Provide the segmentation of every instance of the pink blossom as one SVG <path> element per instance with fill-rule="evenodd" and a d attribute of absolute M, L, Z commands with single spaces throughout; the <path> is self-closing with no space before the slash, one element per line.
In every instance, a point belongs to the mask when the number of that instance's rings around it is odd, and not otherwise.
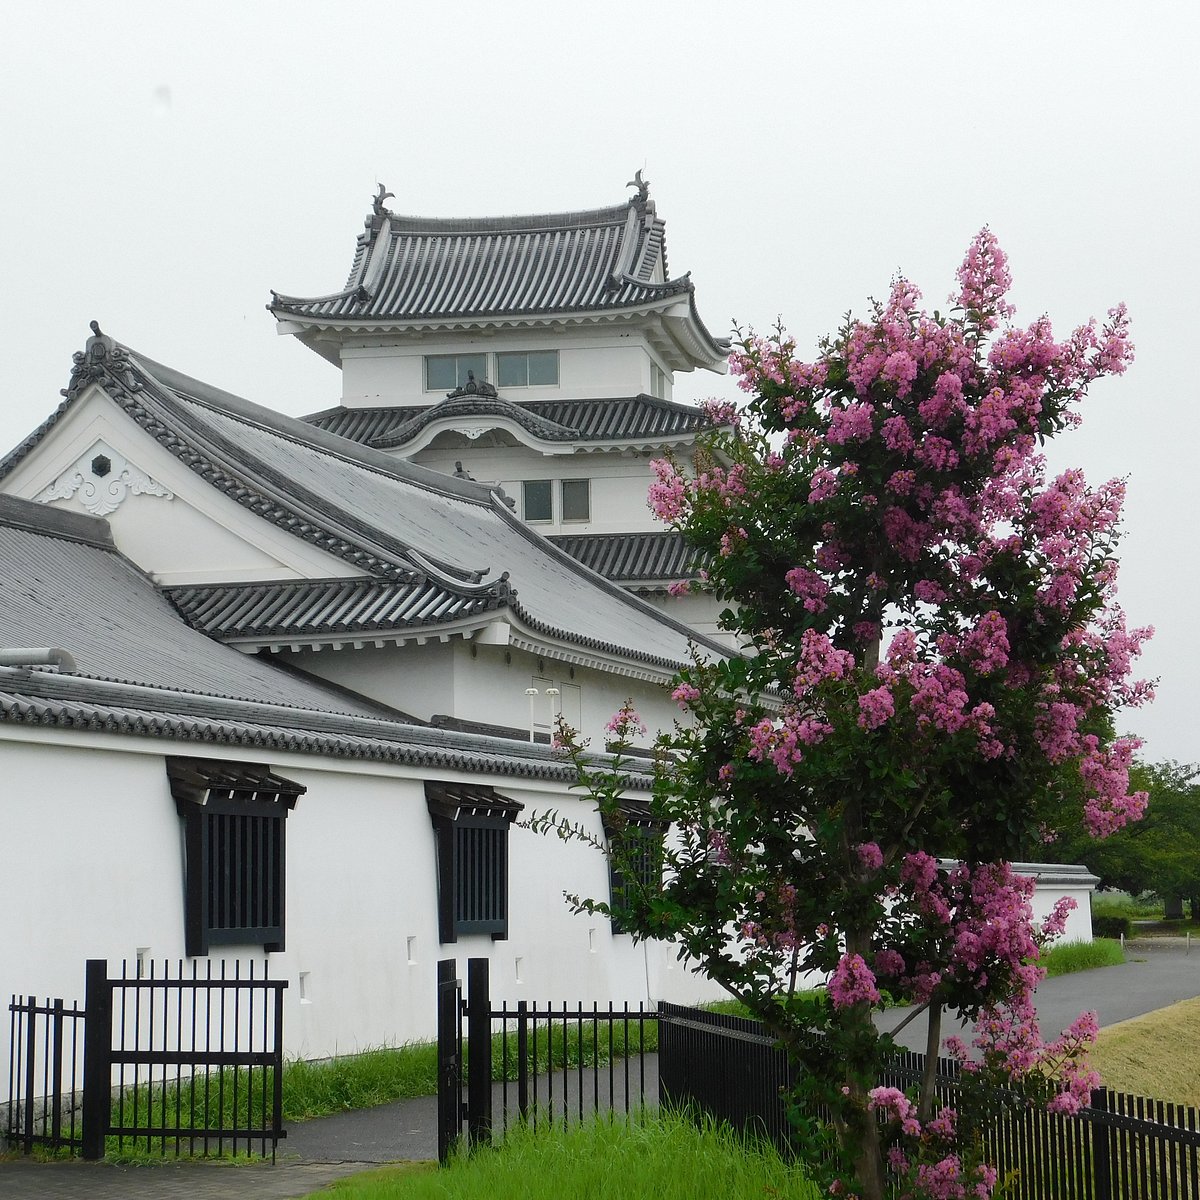
<path fill-rule="evenodd" d="M 891 691 L 885 686 L 860 695 L 858 699 L 859 712 L 857 720 L 859 727 L 865 730 L 873 730 L 887 722 L 895 714 L 895 704 Z"/>
<path fill-rule="evenodd" d="M 878 1004 L 881 1000 L 873 973 L 859 954 L 851 954 L 842 956 L 828 984 L 829 996 L 835 1008 L 846 1008 L 858 1003 Z"/>

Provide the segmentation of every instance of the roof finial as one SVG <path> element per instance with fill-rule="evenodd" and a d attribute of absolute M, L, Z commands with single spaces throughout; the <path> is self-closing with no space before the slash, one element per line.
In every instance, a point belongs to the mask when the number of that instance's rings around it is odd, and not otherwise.
<path fill-rule="evenodd" d="M 92 319 L 89 324 L 89 328 L 91 329 L 94 336 L 99 337 L 103 336 L 103 335 L 97 320 Z"/>
<path fill-rule="evenodd" d="M 642 169 L 638 169 L 633 180 L 627 182 L 626 186 L 632 186 L 638 188 L 638 201 L 642 203 L 646 202 L 649 196 L 649 182 L 642 179 Z"/>
<path fill-rule="evenodd" d="M 372 201 L 374 216 L 381 217 L 385 215 L 384 201 L 388 198 L 394 198 L 394 193 L 385 190 L 385 187 L 381 182 L 378 186 L 378 192 Z"/>

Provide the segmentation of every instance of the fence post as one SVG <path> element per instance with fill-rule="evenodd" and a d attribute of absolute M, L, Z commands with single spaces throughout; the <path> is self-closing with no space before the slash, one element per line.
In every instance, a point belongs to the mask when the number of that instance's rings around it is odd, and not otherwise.
<path fill-rule="evenodd" d="M 528 1038 L 528 1001 L 520 1000 L 517 1005 L 518 1018 L 517 1037 L 518 1079 L 518 1108 L 519 1116 L 523 1120 L 528 1116 L 529 1102 L 529 1080 L 530 1072 Z"/>
<path fill-rule="evenodd" d="M 24 1131 L 23 1153 L 27 1155 L 32 1152 L 34 1133 L 35 1113 L 34 1098 L 36 1083 L 36 1046 L 37 1002 L 35 996 L 31 995 L 28 998 L 28 1024 L 26 1030 L 25 1062 Z"/>
<path fill-rule="evenodd" d="M 106 960 L 89 959 L 86 963 L 83 1102 L 81 1139 L 83 1159 L 102 1159 L 111 1115 L 111 1075 L 112 993 Z"/>
<path fill-rule="evenodd" d="M 61 1134 L 63 1099 L 62 1094 L 62 1073 L 64 1007 L 62 998 L 55 998 L 52 1008 L 51 1092 L 52 1111 L 51 1116 L 51 1144 L 57 1149 L 61 1144 Z"/>
<path fill-rule="evenodd" d="M 462 1020 L 460 992 L 456 975 L 456 959 L 439 960 L 437 970 L 437 1049 L 438 1113 L 438 1159 L 444 1166 L 461 1134 L 462 1116 L 462 1082 L 459 1052 Z"/>
<path fill-rule="evenodd" d="M 1091 1130 L 1092 1164 L 1095 1189 L 1095 1200 L 1113 1200 L 1111 1186 L 1111 1160 L 1112 1130 L 1106 1121 L 1090 1121 Z M 1091 1108 L 1100 1113 L 1106 1113 L 1110 1111 L 1108 1092 L 1105 1087 L 1091 1091 Z"/>
<path fill-rule="evenodd" d="M 468 963 L 467 1031 L 468 1043 L 468 1110 L 467 1114 L 468 1136 L 472 1146 L 485 1142 L 490 1143 L 492 1123 L 491 1052 L 491 1010 L 489 988 L 489 961 L 485 958 L 470 958 Z"/>

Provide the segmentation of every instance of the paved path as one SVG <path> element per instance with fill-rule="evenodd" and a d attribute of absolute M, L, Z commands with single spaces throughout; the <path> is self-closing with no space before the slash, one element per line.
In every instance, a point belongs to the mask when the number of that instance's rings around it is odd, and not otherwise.
<path fill-rule="evenodd" d="M 434 1098 L 421 1098 L 292 1125 L 275 1166 L 234 1166 L 188 1162 L 130 1167 L 80 1163 L 0 1162 L 0 1200 L 232 1200 L 294 1200 L 344 1176 L 387 1162 L 436 1157 L 436 1108 Z M 1044 1033 L 1049 1036 L 1064 1028 L 1084 1009 L 1097 1010 L 1102 1025 L 1109 1025 L 1200 994 L 1200 943 L 1187 955 L 1182 940 L 1141 939 L 1128 943 L 1128 960 L 1124 965 L 1045 980 L 1038 990 L 1037 1000 Z M 925 1049 L 920 1017 L 902 1033 L 901 1041 L 917 1049 Z M 901 1019 L 904 1009 L 883 1013 L 883 1026 L 889 1029 Z M 647 1072 L 647 1085 L 657 1081 L 657 1068 Z M 656 1098 L 648 1085 L 648 1101 Z"/>
<path fill-rule="evenodd" d="M 1147 938 L 1128 941 L 1125 964 L 1070 974 L 1042 981 L 1035 996 L 1042 1035 L 1049 1040 L 1067 1027 L 1084 1010 L 1096 1011 L 1102 1028 L 1183 1000 L 1200 996 L 1200 939 L 1193 939 L 1190 955 L 1182 938 Z M 908 1048 L 925 1052 L 925 1023 L 920 1016 L 902 1031 L 897 1040 Z M 908 1009 L 884 1011 L 878 1022 L 882 1029 L 891 1029 L 900 1023 Z M 967 1033 L 943 1021 L 943 1037 L 956 1033 Z"/>

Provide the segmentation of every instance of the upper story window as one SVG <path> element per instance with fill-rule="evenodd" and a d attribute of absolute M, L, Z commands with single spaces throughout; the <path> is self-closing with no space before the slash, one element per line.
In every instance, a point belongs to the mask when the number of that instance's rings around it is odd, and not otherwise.
<path fill-rule="evenodd" d="M 450 391 L 468 383 L 468 372 L 473 372 L 477 380 L 488 379 L 487 364 L 488 355 L 483 353 L 436 355 L 425 356 L 426 390 Z"/>
<path fill-rule="evenodd" d="M 522 481 L 522 515 L 527 522 L 582 522 L 590 520 L 590 479 L 574 479 L 552 480 L 547 479 Z M 557 491 L 557 509 L 555 513 L 555 495 Z"/>
<path fill-rule="evenodd" d="M 284 948 L 285 848 L 286 817 L 305 787 L 271 773 L 264 765 L 169 757 L 166 766 L 172 794 L 184 823 L 185 863 L 185 949 L 188 956 L 205 956 L 213 945 L 261 945 L 266 951 L 280 951 Z"/>
<path fill-rule="evenodd" d="M 557 385 L 559 381 L 558 351 L 540 351 L 501 352 L 496 354 L 497 384 L 498 388 L 546 385 Z"/>
<path fill-rule="evenodd" d="M 467 384 L 470 371 L 478 381 L 495 380 L 499 389 L 557 385 L 559 381 L 559 358 L 557 350 L 540 350 L 490 353 L 481 352 L 425 356 L 425 387 L 427 391 L 450 391 Z"/>
<path fill-rule="evenodd" d="M 561 481 L 561 520 L 565 522 L 572 521 L 590 521 L 590 479 L 584 479 L 565 479 Z"/>
<path fill-rule="evenodd" d="M 552 502 L 552 481 L 547 479 L 541 480 L 527 480 L 522 483 L 523 503 L 523 515 L 525 520 L 531 522 L 548 522 L 553 519 Z"/>

